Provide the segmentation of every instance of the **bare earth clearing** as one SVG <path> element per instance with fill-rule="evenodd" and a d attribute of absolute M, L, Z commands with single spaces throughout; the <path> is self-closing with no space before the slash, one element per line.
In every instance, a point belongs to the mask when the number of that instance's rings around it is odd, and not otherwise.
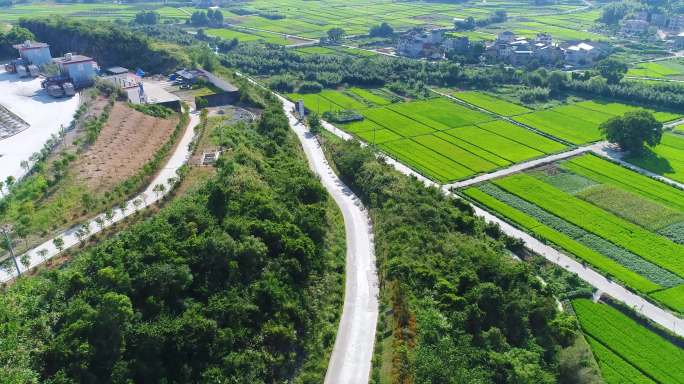
<path fill-rule="evenodd" d="M 153 157 L 156 152 L 168 139 L 178 122 L 178 118 L 159 119 L 134 110 L 123 103 L 116 103 L 112 109 L 108 120 L 94 144 L 76 161 L 73 168 L 76 175 L 94 192 L 100 192 L 108 190 L 135 174 Z"/>

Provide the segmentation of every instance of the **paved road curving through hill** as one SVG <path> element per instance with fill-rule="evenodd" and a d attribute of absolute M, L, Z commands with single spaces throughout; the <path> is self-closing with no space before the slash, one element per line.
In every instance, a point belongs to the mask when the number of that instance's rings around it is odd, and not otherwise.
<path fill-rule="evenodd" d="M 194 136 L 194 130 L 200 121 L 199 115 L 191 112 L 188 126 L 167 162 L 144 191 L 126 202 L 126 210 L 115 209 L 111 220 L 105 220 L 105 214 L 100 214 L 87 222 L 90 229 L 89 235 L 83 237 L 84 240 L 106 228 L 134 214 L 138 210 L 154 204 L 172 189 L 170 179 L 177 177 L 176 171 L 187 162 L 191 154 L 190 145 Z M 23 264 L 18 264 L 22 273 L 47 261 L 60 253 L 53 243 L 54 238 L 24 253 L 29 256 L 29 264 L 27 269 Z M 64 241 L 63 249 L 68 249 L 78 244 L 80 240 L 77 234 L 77 228 L 70 228 L 56 237 Z M 16 276 L 5 271 L 0 271 L 0 282 L 7 282 Z M 155 191 L 155 186 L 160 184 L 166 187 L 162 193 Z M 104 220 L 102 228 L 97 224 L 98 217 Z M 135 209 L 134 200 L 140 201 L 139 207 Z M 38 253 L 43 249 L 47 252 L 43 257 Z"/>
<path fill-rule="evenodd" d="M 279 96 L 291 127 L 296 134 L 301 143 L 311 168 L 342 211 L 344 219 L 347 245 L 345 295 L 344 305 L 333 350 L 325 377 L 324 384 L 363 384 L 369 381 L 378 313 L 378 281 L 375 260 L 371 221 L 362 203 L 355 195 L 337 176 L 328 163 L 317 139 L 293 114 L 294 104 Z"/>

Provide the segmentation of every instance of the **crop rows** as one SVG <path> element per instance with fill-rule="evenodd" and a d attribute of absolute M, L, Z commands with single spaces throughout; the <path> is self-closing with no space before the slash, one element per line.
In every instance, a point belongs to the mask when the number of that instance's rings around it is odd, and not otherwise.
<path fill-rule="evenodd" d="M 684 182 L 684 136 L 670 133 L 665 133 L 662 138 L 661 144 L 652 148 L 650 153 L 645 156 L 638 158 L 634 157 L 626 159 L 630 162 L 634 164 L 657 174 L 662 175 L 680 182 Z"/>
<path fill-rule="evenodd" d="M 465 126 L 446 131 L 444 132 L 450 135 L 486 149 L 509 161 L 514 163 L 537 157 L 544 155 L 544 153 L 488 131 L 475 126 Z"/>
<path fill-rule="evenodd" d="M 655 382 L 646 376 L 639 370 L 603 345 L 591 336 L 585 336 L 592 350 L 593 354 L 599 365 L 601 371 L 601 375 L 606 384 L 655 384 Z"/>
<path fill-rule="evenodd" d="M 436 98 L 436 99 L 391 105 L 389 108 L 404 115 L 410 116 L 415 119 L 436 129 L 440 130 L 479 123 L 494 120 L 487 115 L 477 111 L 466 108 L 444 98 Z"/>
<path fill-rule="evenodd" d="M 441 182 L 456 180 L 472 175 L 473 171 L 456 162 L 425 147 L 417 143 L 410 139 L 403 139 L 401 140 L 388 142 L 379 145 L 379 147 L 396 157 L 399 160 L 422 173 L 430 176 Z"/>
<path fill-rule="evenodd" d="M 617 186 L 621 189 L 635 193 L 670 207 L 678 211 L 684 211 L 684 191 L 672 187 L 661 182 L 635 172 L 600 158 L 594 155 L 588 154 L 571 159 L 562 163 L 561 168 L 565 169 L 601 183 Z"/>
<path fill-rule="evenodd" d="M 602 304 L 596 304 L 586 299 L 579 299 L 572 302 L 575 311 L 578 317 L 582 330 L 615 354 L 647 376 L 661 383 L 684 383 L 684 365 L 681 364 L 684 359 L 684 350 L 644 327 L 612 307 Z"/>
<path fill-rule="evenodd" d="M 466 92 L 459 92 L 454 94 L 453 96 L 461 100 L 492 112 L 505 116 L 512 116 L 532 112 L 528 108 L 497 98 L 481 92 L 470 91 Z"/>
<path fill-rule="evenodd" d="M 684 221 L 684 214 L 671 208 L 657 203 L 630 192 L 622 190 L 618 187 L 611 185 L 600 185 L 582 191 L 577 194 L 580 198 L 617 215 L 629 221 L 639 225 L 653 232 L 656 232 L 663 228 L 679 222 Z"/>
<path fill-rule="evenodd" d="M 494 211 L 502 215 L 538 237 L 545 239 L 576 256 L 598 269 L 617 278 L 637 291 L 645 293 L 661 289 L 661 287 L 603 255 L 579 243 L 568 236 L 542 224 L 531 216 L 524 213 L 504 203 L 476 188 L 469 188 L 463 191 L 468 196 Z"/>
<path fill-rule="evenodd" d="M 631 271 L 638 274 L 663 287 L 672 287 L 684 283 L 683 279 L 666 270 L 655 265 L 634 254 L 572 224 L 546 211 L 535 205 L 516 196 L 506 192 L 491 184 L 486 184 L 480 187 L 482 191 L 516 209 L 532 217 L 542 224 L 565 235 L 593 251 L 610 258 Z M 620 276 L 615 276 L 620 279 Z"/>
<path fill-rule="evenodd" d="M 613 243 L 618 244 L 631 252 L 680 276 L 684 276 L 684 247 L 603 210 L 528 175 L 518 174 L 495 181 L 497 185 L 510 192 L 569 222 Z"/>

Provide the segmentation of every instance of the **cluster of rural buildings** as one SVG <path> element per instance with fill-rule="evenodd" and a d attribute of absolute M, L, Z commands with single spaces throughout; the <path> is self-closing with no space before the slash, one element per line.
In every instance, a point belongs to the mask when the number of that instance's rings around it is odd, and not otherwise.
<path fill-rule="evenodd" d="M 624 36 L 637 36 L 654 35 L 653 31 L 656 30 L 666 32 L 667 39 L 672 42 L 673 48 L 679 50 L 684 49 L 684 15 L 672 15 L 656 11 L 652 12 L 645 11 L 641 11 L 636 13 L 628 19 L 622 21 L 620 31 Z"/>
<path fill-rule="evenodd" d="M 127 95 L 129 101 L 135 104 L 158 104 L 180 111 L 181 107 L 181 98 L 166 89 L 165 84 L 172 83 L 181 89 L 190 88 L 201 81 L 214 91 L 201 96 L 203 106 L 208 107 L 231 104 L 239 98 L 238 88 L 207 71 L 200 69 L 181 69 L 162 81 L 151 79 L 143 79 L 144 73 L 140 69 L 134 72 L 122 67 L 100 68 L 94 59 L 83 55 L 68 53 L 61 57 L 53 58 L 48 44 L 40 42 L 27 41 L 14 46 L 18 51 L 20 57 L 5 65 L 6 72 L 15 73 L 22 77 L 45 77 L 42 85 L 49 95 L 54 97 L 73 96 L 78 89 L 92 86 L 98 77 L 120 89 Z"/>
<path fill-rule="evenodd" d="M 48 44 L 39 42 L 26 41 L 14 46 L 18 51 L 20 57 L 5 65 L 5 69 L 9 72 L 16 73 L 22 77 L 37 77 L 42 73 L 47 74 L 43 86 L 51 96 L 57 97 L 74 95 L 76 89 L 87 87 L 93 84 L 97 69 L 97 64 L 94 59 L 83 55 L 68 53 L 61 57 L 53 58 Z"/>
<path fill-rule="evenodd" d="M 590 65 L 605 54 L 608 49 L 607 44 L 583 41 L 559 43 L 555 42 L 550 34 L 544 33 L 539 34 L 533 39 L 517 36 L 512 32 L 506 31 L 499 34 L 495 41 L 487 43 L 483 56 L 493 62 L 501 62 L 513 65 L 524 65 L 534 61 L 542 65 L 557 64 L 576 67 Z M 444 58 L 446 52 L 451 50 L 462 51 L 467 49 L 472 44 L 467 37 L 446 35 L 447 29 L 422 30 L 414 29 L 401 36 L 399 40 L 397 50 L 400 55 L 417 58 L 422 57 L 432 59 L 439 59 Z"/>

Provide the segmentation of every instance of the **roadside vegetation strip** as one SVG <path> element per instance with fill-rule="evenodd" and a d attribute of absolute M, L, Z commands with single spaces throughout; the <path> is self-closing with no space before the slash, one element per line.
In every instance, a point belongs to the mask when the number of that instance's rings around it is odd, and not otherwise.
<path fill-rule="evenodd" d="M 684 212 L 678 211 L 612 185 L 598 185 L 586 189 L 578 193 L 577 196 L 591 203 L 596 206 L 613 213 L 629 221 L 654 232 L 678 222 L 684 221 Z"/>
<path fill-rule="evenodd" d="M 497 168 L 498 165 L 464 149 L 452 143 L 442 139 L 434 135 L 423 135 L 414 137 L 413 140 L 425 147 L 424 151 L 434 151 L 476 172 L 486 172 Z"/>
<path fill-rule="evenodd" d="M 658 301 L 664 304 L 670 308 L 680 313 L 684 313 L 684 285 L 680 285 L 671 288 L 655 292 L 650 295 Z"/>
<path fill-rule="evenodd" d="M 616 216 L 552 186 L 525 174 L 518 174 L 494 181 L 494 183 L 507 191 L 516 195 L 563 219 L 615 244 L 621 246 L 639 256 L 680 276 L 684 276 L 684 247 Z"/>
<path fill-rule="evenodd" d="M 635 367 L 592 337 L 587 335 L 586 338 L 590 346 L 601 371 L 601 375 L 606 384 L 655 384 L 657 383 L 645 375 Z"/>
<path fill-rule="evenodd" d="M 667 384 L 684 382 L 684 367 L 681 363 L 684 359 L 684 350 L 661 336 L 641 325 L 616 309 L 604 304 L 597 304 L 587 299 L 578 299 L 571 302 L 578 317 L 582 330 L 598 342 L 646 375 L 658 382 Z"/>
<path fill-rule="evenodd" d="M 279 35 L 266 33 L 267 32 L 248 32 L 222 28 L 210 28 L 205 30 L 206 35 L 218 37 L 227 40 L 237 39 L 241 42 L 248 42 L 263 41 L 271 44 L 282 45 L 286 45 L 291 43 L 287 39 Z"/>
<path fill-rule="evenodd" d="M 570 159 L 561 163 L 560 167 L 576 174 L 583 176 L 601 183 L 613 185 L 627 191 L 633 192 L 682 212 L 684 212 L 684 191 L 644 175 L 638 173 L 599 157 L 593 154 L 587 154 Z"/>
<path fill-rule="evenodd" d="M 634 272 L 617 262 L 587 247 L 568 236 L 543 224 L 533 217 L 519 210 L 476 188 L 468 188 L 462 192 L 477 202 L 494 211 L 526 230 L 537 236 L 550 242 L 596 268 L 604 273 L 615 278 L 635 290 L 645 294 L 663 288 L 657 284 Z"/>
<path fill-rule="evenodd" d="M 628 162 L 659 175 L 666 177 L 684 184 L 684 136 L 668 133 L 664 133 L 660 144 L 650 149 L 646 154 L 639 157 L 632 156 L 624 159 Z"/>
<path fill-rule="evenodd" d="M 578 145 L 600 140 L 601 136 L 598 130 L 598 126 L 582 120 L 557 113 L 552 110 L 544 110 L 513 117 L 514 120 L 520 123 L 525 124 L 540 131 L 570 143 Z"/>
<path fill-rule="evenodd" d="M 542 156 L 544 153 L 542 152 L 506 138 L 482 129 L 476 126 L 465 126 L 445 131 L 445 133 L 487 150 L 513 163 L 519 162 Z"/>
<path fill-rule="evenodd" d="M 476 172 L 452 160 L 426 148 L 410 139 L 403 139 L 382 144 L 378 146 L 392 156 L 403 162 L 420 173 L 425 175 L 430 178 L 443 183 L 464 178 L 475 174 Z"/>
<path fill-rule="evenodd" d="M 404 137 L 410 137 L 434 132 L 436 130 L 431 127 L 407 117 L 392 110 L 384 107 L 380 108 L 368 109 L 363 111 L 363 115 L 368 119 L 397 133 Z"/>
<path fill-rule="evenodd" d="M 479 107 L 503 116 L 512 116 L 531 112 L 531 110 L 523 106 L 516 104 L 494 97 L 482 92 L 472 91 L 467 91 L 463 92 L 457 92 L 453 94 L 454 97 Z"/>
<path fill-rule="evenodd" d="M 394 104 L 388 107 L 394 110 L 400 112 L 405 115 L 416 116 L 436 122 L 440 127 L 451 128 L 494 120 L 492 117 L 484 113 L 467 108 L 454 102 L 442 97 L 438 97 L 432 99 L 407 103 Z"/>
<path fill-rule="evenodd" d="M 562 219 L 519 197 L 504 191 L 489 182 L 479 187 L 479 189 L 502 202 L 534 218 L 542 224 L 569 237 L 579 243 L 604 256 L 609 258 L 654 283 L 667 288 L 679 285 L 684 283 L 684 279 L 665 269 L 658 266 L 627 250 Z"/>

